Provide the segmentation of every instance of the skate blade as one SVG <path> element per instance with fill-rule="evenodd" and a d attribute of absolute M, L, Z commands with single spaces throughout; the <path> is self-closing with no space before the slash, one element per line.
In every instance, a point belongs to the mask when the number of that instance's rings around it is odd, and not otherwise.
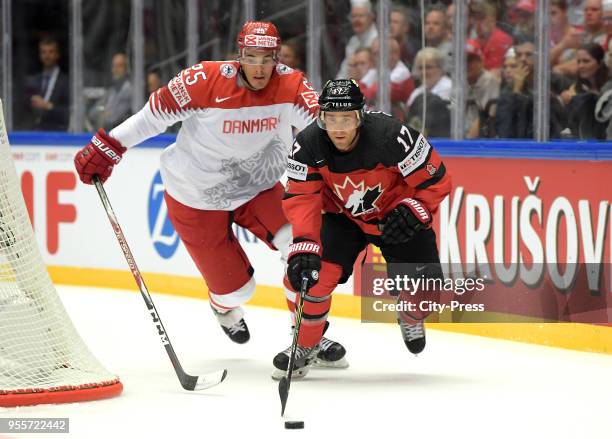
<path fill-rule="evenodd" d="M 349 367 L 348 361 L 344 357 L 336 361 L 327 361 L 317 358 L 315 358 L 312 364 L 312 367 L 323 368 L 333 368 L 344 369 Z"/>
<path fill-rule="evenodd" d="M 298 370 L 294 370 L 292 374 L 292 380 L 299 379 L 297 380 L 304 378 L 307 374 L 309 370 L 309 367 L 305 367 L 303 368 Z M 271 376 L 272 380 L 278 381 L 282 378 L 286 376 L 286 371 L 278 369 L 275 368 L 272 373 Z"/>

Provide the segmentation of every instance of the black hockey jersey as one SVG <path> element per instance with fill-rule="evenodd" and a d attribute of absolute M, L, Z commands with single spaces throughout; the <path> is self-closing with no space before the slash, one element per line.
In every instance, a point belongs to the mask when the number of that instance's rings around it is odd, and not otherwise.
<path fill-rule="evenodd" d="M 292 147 L 288 162 L 288 181 L 283 206 L 284 211 L 292 225 L 294 237 L 300 237 L 320 242 L 321 213 L 328 212 L 343 213 L 359 225 L 366 234 L 378 235 L 377 223 L 404 198 L 419 199 L 433 214 L 441 201 L 451 190 L 451 180 L 440 157 L 421 133 L 405 126 L 395 118 L 380 112 L 367 112 L 361 127 L 357 145 L 349 152 L 338 151 L 325 131 L 313 123 L 299 133 Z"/>

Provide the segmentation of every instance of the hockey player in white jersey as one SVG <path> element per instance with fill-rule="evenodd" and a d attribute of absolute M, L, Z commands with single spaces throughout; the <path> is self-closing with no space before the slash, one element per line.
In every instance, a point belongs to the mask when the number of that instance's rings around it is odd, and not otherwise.
<path fill-rule="evenodd" d="M 279 63 L 280 38 L 277 29 L 271 22 L 245 22 L 237 39 L 239 54 L 236 61 L 204 61 L 182 71 L 164 87 L 151 94 L 147 104 L 137 113 L 107 133 L 100 129 L 88 144 L 75 155 L 75 166 L 82 182 L 91 185 L 93 176 L 98 175 L 103 183 L 129 148 L 164 131 L 172 124 L 183 121 L 175 142 L 162 153 L 160 169 L 165 188 L 165 200 L 172 223 L 208 286 L 211 307 L 225 333 L 236 343 L 246 343 L 251 337 L 243 316 L 243 306 L 255 292 L 254 270 L 230 226 L 235 223 L 249 230 L 272 249 L 280 251 L 285 262 L 292 237 L 291 228 L 282 210 L 281 203 L 285 188 L 278 182 L 286 168 L 286 156 L 293 139 L 292 128 L 302 129 L 315 120 L 318 108 L 318 95 L 303 74 Z M 320 365 L 345 365 L 345 350 L 338 342 L 322 342 L 317 359 Z"/>

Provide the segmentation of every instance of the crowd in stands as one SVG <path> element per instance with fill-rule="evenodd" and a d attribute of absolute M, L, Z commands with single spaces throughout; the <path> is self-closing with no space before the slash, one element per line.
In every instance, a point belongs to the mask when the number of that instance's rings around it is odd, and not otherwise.
<path fill-rule="evenodd" d="M 465 138 L 532 138 L 534 134 L 533 122 L 536 62 L 536 0 L 468 0 L 467 42 L 465 47 L 467 84 L 466 107 L 462 112 Z M 612 0 L 549 0 L 550 52 L 550 138 L 612 139 Z M 397 117 L 432 137 L 449 137 L 454 80 L 453 33 L 456 4 L 449 0 L 428 1 L 421 20 L 420 2 L 405 0 L 391 4 L 387 46 L 392 113 Z M 341 16 L 350 32 L 343 41 L 343 55 L 336 61 L 337 71 L 329 75 L 338 78 L 352 77 L 359 81 L 370 108 L 376 108 L 378 89 L 377 61 L 381 45 L 375 6 L 370 0 L 350 0 L 350 13 Z M 70 87 L 67 76 L 58 66 L 60 51 L 57 42 L 51 39 L 42 39 L 39 48 L 41 71 L 25 79 L 28 129 L 66 130 L 69 122 Z M 131 115 L 132 88 L 127 55 L 116 52 L 109 69 L 109 80 L 102 95 L 87 108 L 87 121 L 92 128 L 99 126 L 109 129 Z M 293 68 L 305 70 L 305 35 L 293 36 L 287 29 L 278 60 Z M 156 70 L 147 72 L 147 92 L 152 92 L 168 81 Z"/>
<path fill-rule="evenodd" d="M 534 134 L 533 122 L 536 54 L 535 35 L 536 0 L 470 0 L 468 4 L 468 39 L 465 49 L 467 61 L 467 91 L 464 133 L 465 138 L 532 138 Z M 612 85 L 611 74 L 612 0 L 550 0 L 550 138 L 612 139 Z M 391 73 L 391 98 L 393 114 L 432 136 L 450 136 L 450 111 L 453 86 L 453 48 L 452 44 L 455 4 L 446 2 L 430 5 L 424 16 L 424 41 L 410 35 L 410 25 L 415 22 L 414 11 L 401 5 L 394 5 L 390 14 L 389 68 Z M 371 107 L 376 105 L 377 78 L 375 69 L 379 44 L 374 5 L 368 0 L 352 0 L 349 18 L 353 33 L 346 46 L 344 59 L 335 77 L 352 76 L 361 83 Z"/>

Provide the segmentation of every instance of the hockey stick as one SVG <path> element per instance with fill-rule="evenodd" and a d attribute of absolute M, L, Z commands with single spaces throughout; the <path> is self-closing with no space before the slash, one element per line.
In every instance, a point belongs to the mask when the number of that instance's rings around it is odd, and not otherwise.
<path fill-rule="evenodd" d="M 281 378 L 278 387 L 278 389 L 281 401 L 281 417 L 283 416 L 288 398 L 292 375 L 295 364 L 295 358 L 297 347 L 298 337 L 302 319 L 304 298 L 306 294 L 309 276 L 306 272 L 302 272 L 302 280 L 299 297 L 299 301 L 296 308 L 296 319 L 294 329 L 291 351 L 286 376 Z"/>
<path fill-rule="evenodd" d="M 207 389 L 220 383 L 227 377 L 227 370 L 225 369 L 198 376 L 193 376 L 186 373 L 183 369 L 174 350 L 169 338 L 138 268 L 114 212 L 104 188 L 97 175 L 92 178 L 119 244 L 123 252 L 129 267 L 142 295 L 157 331 L 169 357 L 178 378 L 183 388 L 190 391 Z"/>

